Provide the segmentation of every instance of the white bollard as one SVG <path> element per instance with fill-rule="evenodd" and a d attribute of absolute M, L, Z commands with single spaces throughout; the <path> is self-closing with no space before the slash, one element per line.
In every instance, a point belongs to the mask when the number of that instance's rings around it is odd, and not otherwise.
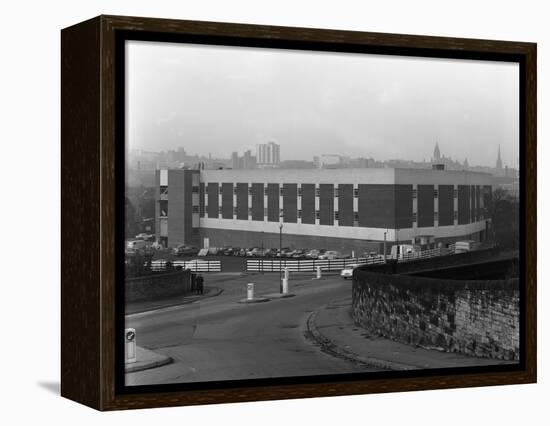
<path fill-rule="evenodd" d="M 321 267 L 319 266 L 317 266 L 316 279 L 321 279 L 322 274 L 321 269 Z"/>
<path fill-rule="evenodd" d="M 253 300 L 254 298 L 254 284 L 252 283 L 248 283 L 247 286 L 247 300 Z"/>
<path fill-rule="evenodd" d="M 282 285 L 282 294 L 287 294 L 288 292 L 288 278 L 283 278 Z"/>
<path fill-rule="evenodd" d="M 289 270 L 286 266 L 284 269 L 284 279 L 287 279 L 288 281 L 289 277 Z"/>
<path fill-rule="evenodd" d="M 355 253 L 353 249 L 352 251 L 351 258 L 354 259 L 355 259 Z"/>
<path fill-rule="evenodd" d="M 136 342 L 136 333 L 134 328 L 126 328 L 125 331 L 125 363 L 129 364 L 130 363 L 134 363 L 137 361 Z"/>

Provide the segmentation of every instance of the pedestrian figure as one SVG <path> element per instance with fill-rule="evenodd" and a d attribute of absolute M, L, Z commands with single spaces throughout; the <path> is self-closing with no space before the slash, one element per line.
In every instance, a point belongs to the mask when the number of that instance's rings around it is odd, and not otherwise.
<path fill-rule="evenodd" d="M 196 274 L 191 272 L 191 270 L 190 269 L 186 269 L 187 272 L 189 272 L 191 287 L 191 292 L 196 292 L 197 288 L 196 287 Z"/>
<path fill-rule="evenodd" d="M 198 274 L 196 278 L 197 292 L 197 294 L 204 294 L 204 280 L 202 276 L 202 275 Z"/>

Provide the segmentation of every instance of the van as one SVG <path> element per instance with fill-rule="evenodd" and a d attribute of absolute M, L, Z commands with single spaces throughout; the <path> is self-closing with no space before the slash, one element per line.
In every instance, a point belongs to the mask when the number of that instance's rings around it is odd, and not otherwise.
<path fill-rule="evenodd" d="M 401 244 L 397 245 L 393 245 L 391 248 L 390 257 L 393 259 L 401 259 L 404 257 L 412 255 L 415 253 L 419 253 L 421 250 L 420 246 L 416 245 L 406 244 Z"/>
<path fill-rule="evenodd" d="M 476 249 L 479 245 L 480 244 L 473 240 L 466 240 L 462 241 L 457 241 L 455 244 L 455 254 L 468 252 Z"/>
<path fill-rule="evenodd" d="M 146 241 L 142 240 L 131 240 L 127 242 L 126 248 L 126 252 L 128 252 L 133 253 L 138 251 L 145 250 L 145 249 L 147 245 Z"/>

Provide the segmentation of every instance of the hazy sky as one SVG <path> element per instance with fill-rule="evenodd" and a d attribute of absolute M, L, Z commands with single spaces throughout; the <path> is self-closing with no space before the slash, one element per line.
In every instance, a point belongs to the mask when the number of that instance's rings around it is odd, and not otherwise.
<path fill-rule="evenodd" d="M 443 154 L 462 161 L 467 157 L 470 165 L 494 165 L 499 144 L 505 165 L 517 166 L 519 147 L 519 65 L 511 63 L 401 57 L 340 53 L 333 53 L 133 41 L 126 44 L 127 100 L 127 147 L 156 151 L 184 147 L 188 153 L 228 157 L 232 151 L 255 150 L 255 145 L 273 140 L 281 145 L 281 159 L 311 159 L 315 155 L 333 153 L 357 157 L 371 156 L 379 160 L 395 159 L 430 160 L 436 140 Z"/>

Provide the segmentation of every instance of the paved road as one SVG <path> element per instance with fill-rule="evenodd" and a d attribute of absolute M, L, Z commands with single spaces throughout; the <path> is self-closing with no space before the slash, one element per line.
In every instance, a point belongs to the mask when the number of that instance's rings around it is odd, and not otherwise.
<path fill-rule="evenodd" d="M 244 277 L 224 274 L 216 276 L 208 275 L 206 284 L 224 288 L 224 292 L 219 296 L 186 305 L 127 317 L 127 326 L 136 328 L 138 345 L 172 357 L 175 362 L 167 366 L 125 375 L 128 385 L 281 377 L 373 371 L 349 361 L 338 359 L 324 353 L 304 336 L 307 317 L 315 310 L 334 300 L 349 296 L 351 282 L 342 280 L 336 276 L 326 277 L 321 280 L 312 280 L 310 275 L 300 277 L 294 276 L 290 283 L 294 297 L 253 304 L 237 303 L 244 297 L 247 281 L 255 282 L 257 295 L 277 292 L 279 285 L 277 273 Z"/>

